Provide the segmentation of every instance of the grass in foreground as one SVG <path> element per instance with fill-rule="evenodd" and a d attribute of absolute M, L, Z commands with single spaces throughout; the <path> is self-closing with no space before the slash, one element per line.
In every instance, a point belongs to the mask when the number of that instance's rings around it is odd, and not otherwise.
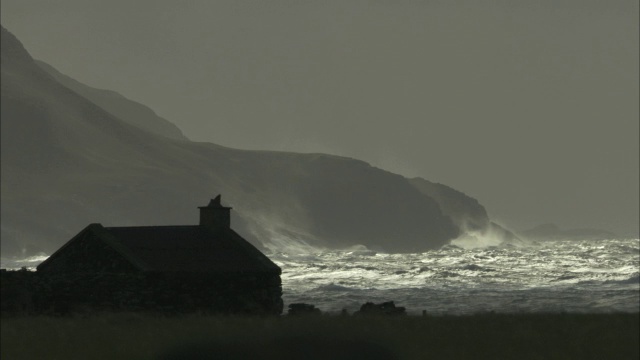
<path fill-rule="evenodd" d="M 56 318 L 52 317 L 2 318 L 0 358 L 5 359 L 152 359 L 164 360 L 187 359 L 466 359 L 639 359 L 639 314 L 492 314 L 467 316 L 389 317 L 366 318 L 356 317 L 322 316 L 266 318 L 254 317 L 220 317 L 204 316 L 160 317 L 137 314 L 105 314 L 86 317 Z"/>

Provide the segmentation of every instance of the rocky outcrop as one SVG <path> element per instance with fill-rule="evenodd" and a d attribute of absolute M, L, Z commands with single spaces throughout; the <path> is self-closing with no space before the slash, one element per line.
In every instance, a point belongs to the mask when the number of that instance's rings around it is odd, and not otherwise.
<path fill-rule="evenodd" d="M 321 310 L 315 307 L 315 305 L 303 303 L 293 303 L 288 305 L 288 316 L 298 316 L 317 315 L 321 315 Z"/>
<path fill-rule="evenodd" d="M 376 304 L 371 302 L 367 302 L 360 307 L 360 310 L 355 312 L 353 316 L 391 316 L 406 315 L 406 311 L 405 307 L 396 307 L 393 301 L 385 302 L 380 304 Z"/>

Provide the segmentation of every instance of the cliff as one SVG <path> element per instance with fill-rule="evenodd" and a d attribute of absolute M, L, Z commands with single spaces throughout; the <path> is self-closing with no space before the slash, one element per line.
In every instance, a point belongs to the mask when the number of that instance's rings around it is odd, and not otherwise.
<path fill-rule="evenodd" d="M 2 106 L 1 110 L 2 202 L 2 256 L 14 256 L 53 251 L 88 223 L 98 222 L 110 226 L 190 224 L 197 204 L 214 194 L 222 193 L 230 205 L 240 210 L 233 225 L 244 237 L 263 248 L 281 249 L 291 246 L 312 246 L 344 247 L 360 244 L 394 252 L 420 251 L 439 247 L 457 236 L 459 231 L 433 198 L 421 193 L 403 177 L 371 166 L 363 161 L 330 155 L 238 150 L 207 143 L 200 143 L 174 139 L 145 130 L 116 115 L 61 83 L 35 62 L 16 38 L 3 27 L 2 32 Z"/>

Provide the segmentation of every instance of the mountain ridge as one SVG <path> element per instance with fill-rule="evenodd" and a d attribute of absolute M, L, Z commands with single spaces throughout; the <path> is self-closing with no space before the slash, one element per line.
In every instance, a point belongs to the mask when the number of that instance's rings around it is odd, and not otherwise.
<path fill-rule="evenodd" d="M 193 224 L 197 219 L 196 208 L 218 193 L 235 208 L 232 227 L 260 248 L 276 251 L 288 248 L 366 246 L 391 252 L 417 252 L 439 247 L 460 235 L 461 230 L 433 197 L 420 191 L 403 176 L 373 167 L 364 161 L 331 155 L 239 150 L 212 144 L 171 138 L 142 129 L 104 109 L 61 83 L 33 60 L 17 38 L 2 27 L 2 249 L 3 255 L 19 256 L 41 252 L 50 253 L 89 223 L 98 222 L 111 226 Z"/>
<path fill-rule="evenodd" d="M 135 126 L 147 131 L 173 139 L 184 140 L 189 140 L 176 125 L 157 115 L 153 110 L 146 106 L 128 99 L 115 91 L 95 88 L 86 85 L 68 76 L 61 73 L 52 66 L 42 61 L 33 59 L 37 65 L 61 84 L 86 98 L 115 116 Z"/>

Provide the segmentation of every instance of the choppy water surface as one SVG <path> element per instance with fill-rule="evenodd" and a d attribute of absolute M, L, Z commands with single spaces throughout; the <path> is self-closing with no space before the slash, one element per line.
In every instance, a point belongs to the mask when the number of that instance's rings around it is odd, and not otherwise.
<path fill-rule="evenodd" d="M 283 269 L 282 279 L 285 305 L 296 302 L 312 303 L 324 311 L 337 312 L 344 308 L 352 312 L 366 301 L 379 302 L 394 300 L 397 306 L 405 306 L 410 313 L 419 313 L 423 310 L 433 314 L 465 314 L 491 311 L 500 312 L 638 312 L 640 305 L 640 239 L 611 239 L 582 241 L 558 241 L 467 249 L 450 244 L 438 250 L 415 254 L 391 254 L 377 253 L 361 248 L 350 251 L 313 251 L 302 254 L 291 252 L 279 252 L 268 255 Z M 2 259 L 2 268 L 18 268 L 25 266 L 32 269 L 47 257 L 37 256 L 20 260 Z"/>
<path fill-rule="evenodd" d="M 423 310 L 435 314 L 461 314 L 491 311 L 502 312 L 638 312 L 640 304 L 639 257 L 639 239 L 611 239 L 592 241 L 560 241 L 470 249 L 449 245 L 437 250 L 415 254 L 390 254 L 376 253 L 363 249 L 351 251 L 327 251 L 308 254 L 274 253 L 269 256 L 283 269 L 282 279 L 285 304 L 296 302 L 312 303 L 324 311 L 357 310 L 361 304 L 367 301 L 379 302 L 393 300 L 399 306 L 405 306 L 410 313 L 417 313 Z"/>

